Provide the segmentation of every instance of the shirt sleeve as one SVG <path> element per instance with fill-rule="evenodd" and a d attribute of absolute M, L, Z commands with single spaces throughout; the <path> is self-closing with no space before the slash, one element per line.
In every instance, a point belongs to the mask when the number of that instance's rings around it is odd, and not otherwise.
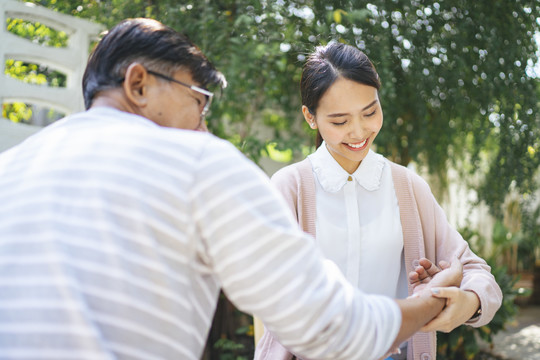
<path fill-rule="evenodd" d="M 204 245 L 205 257 L 212 272 L 219 280 L 229 299 L 241 310 L 258 316 L 284 345 L 305 359 L 375 359 L 385 355 L 397 335 L 401 324 L 401 313 L 399 307 L 392 299 L 382 296 L 362 294 L 348 283 L 334 264 L 324 260 L 308 236 L 301 231 L 281 197 L 271 185 L 267 176 L 228 143 L 220 141 L 211 141 L 205 146 L 198 163 L 191 200 L 193 204 L 193 215 Z"/>

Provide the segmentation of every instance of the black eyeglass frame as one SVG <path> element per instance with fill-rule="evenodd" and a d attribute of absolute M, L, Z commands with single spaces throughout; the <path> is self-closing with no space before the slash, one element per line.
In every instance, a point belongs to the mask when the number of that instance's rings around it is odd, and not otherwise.
<path fill-rule="evenodd" d="M 214 94 L 214 93 L 200 87 L 194 85 L 190 85 L 163 74 L 147 69 L 148 73 L 166 80 L 179 84 L 199 93 L 204 95 L 207 100 L 200 115 L 201 116 L 201 120 L 205 118 L 209 111 L 210 107 Z"/>

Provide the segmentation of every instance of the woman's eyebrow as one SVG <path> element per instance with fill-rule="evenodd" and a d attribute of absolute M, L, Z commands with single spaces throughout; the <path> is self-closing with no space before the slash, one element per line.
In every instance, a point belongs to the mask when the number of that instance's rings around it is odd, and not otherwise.
<path fill-rule="evenodd" d="M 378 99 L 375 99 L 375 100 L 363 108 L 362 111 L 363 111 L 371 107 L 378 102 Z"/>
<path fill-rule="evenodd" d="M 332 114 L 328 114 L 327 117 L 331 118 L 335 118 L 350 115 L 347 113 L 334 113 Z"/>
<path fill-rule="evenodd" d="M 331 113 L 333 114 L 328 114 L 327 117 L 333 118 L 345 116 L 350 114 L 348 113 Z M 362 109 L 361 111 L 367 110 L 368 109 L 378 102 L 378 99 L 376 99 Z"/>

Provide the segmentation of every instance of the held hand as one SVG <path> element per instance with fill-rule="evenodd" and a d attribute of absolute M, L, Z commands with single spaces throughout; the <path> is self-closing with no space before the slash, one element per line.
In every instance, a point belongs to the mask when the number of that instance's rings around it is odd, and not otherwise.
<path fill-rule="evenodd" d="M 423 288 L 422 284 L 427 284 L 432 278 L 435 274 L 441 271 L 438 267 L 434 265 L 431 261 L 426 258 L 421 258 L 416 266 L 414 270 L 409 273 L 409 282 L 416 290 L 420 290 L 420 288 Z"/>
<path fill-rule="evenodd" d="M 457 287 L 445 287 L 441 288 L 432 288 L 433 297 L 446 298 L 446 303 L 445 307 L 441 313 L 422 328 L 421 331 L 425 332 L 436 331 L 449 332 L 469 320 L 476 312 L 480 305 L 480 301 L 478 297 L 474 292 L 463 290 Z"/>
<path fill-rule="evenodd" d="M 429 259 L 425 258 L 421 258 L 418 262 L 418 264 L 415 268 L 415 270 L 409 273 L 409 281 L 413 287 L 415 293 L 419 292 L 426 287 L 436 274 L 450 267 L 449 263 L 445 261 L 440 261 L 439 264 L 440 268 L 433 264 Z"/>

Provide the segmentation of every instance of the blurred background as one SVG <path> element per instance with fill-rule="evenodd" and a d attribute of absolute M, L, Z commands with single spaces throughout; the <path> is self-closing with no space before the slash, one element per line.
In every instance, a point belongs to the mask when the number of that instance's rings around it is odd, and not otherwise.
<path fill-rule="evenodd" d="M 535 310 L 540 303 L 540 0 L 376 0 L 372 1 L 256 0 L 50 0 L 34 1 L 0 0 L 2 23 L 0 38 L 3 72 L 0 81 L 2 116 L 0 120 L 0 151 L 7 149 L 43 127 L 68 114 L 83 110 L 80 81 L 89 52 L 103 31 L 127 17 L 151 17 L 187 34 L 227 77 L 229 85 L 214 101 L 208 126 L 213 133 L 232 142 L 270 175 L 282 166 L 304 157 L 313 150 L 314 138 L 304 121 L 300 110 L 299 83 L 302 64 L 317 45 L 337 41 L 356 46 L 368 55 L 376 67 L 382 82 L 380 95 L 385 121 L 375 145 L 377 151 L 395 162 L 408 166 L 424 176 L 453 224 L 478 254 L 488 260 L 505 296 L 503 306 L 490 324 L 478 329 L 463 326 L 447 334 L 438 334 L 439 359 L 487 359 L 496 347 L 493 339 L 517 324 L 520 312 L 531 311 L 538 317 L 531 324 L 540 330 L 540 313 Z M 240 360 L 252 358 L 254 348 L 252 318 L 236 309 L 222 293 L 203 359 Z M 539 334 L 531 344 L 540 352 Z"/>

